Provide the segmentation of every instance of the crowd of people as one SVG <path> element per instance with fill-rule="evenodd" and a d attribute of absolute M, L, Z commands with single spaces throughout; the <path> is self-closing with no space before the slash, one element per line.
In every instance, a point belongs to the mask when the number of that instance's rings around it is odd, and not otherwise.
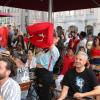
<path fill-rule="evenodd" d="M 82 100 L 82 98 L 90 96 L 99 95 L 100 91 L 99 92 L 100 86 L 99 87 L 100 79 L 100 75 L 99 78 L 95 77 L 95 75 L 92 71 L 96 70 L 100 71 L 100 33 L 98 33 L 98 35 L 94 37 L 92 33 L 86 34 L 86 32 L 83 32 L 83 31 L 79 33 L 76 32 L 72 32 L 70 35 L 70 37 L 67 48 L 67 52 L 66 53 L 64 57 L 63 55 L 63 60 L 61 72 L 58 76 L 55 82 L 56 83 L 56 87 L 57 89 L 62 91 L 60 96 L 58 100 L 63 100 L 67 97 L 69 97 L 69 99 L 67 100 L 73 100 L 73 98 L 78 98 L 76 99 Z M 96 100 L 100 100 L 100 97 L 98 96 L 96 96 Z M 89 98 L 85 100 L 90 100 Z M 85 70 L 89 70 L 89 72 L 87 71 Z M 86 73 L 87 75 L 84 74 Z M 88 77 L 89 79 L 86 78 Z"/>
<path fill-rule="evenodd" d="M 9 31 L 10 33 L 8 39 L 8 43 L 7 48 L 0 48 L 0 100 L 28 100 L 27 95 L 28 97 L 29 90 L 22 92 L 21 89 L 20 84 L 28 82 L 30 82 L 33 77 L 36 76 L 37 85 L 39 81 L 42 85 L 43 86 L 38 86 L 38 90 L 39 100 L 52 100 L 49 92 L 52 85 L 53 84 L 55 84 L 55 89 L 61 90 L 61 94 L 55 99 L 60 100 L 75 100 L 73 99 L 80 100 L 93 100 L 94 97 L 95 99 L 96 100 L 100 100 L 100 75 L 96 76 L 97 75 L 96 73 L 100 71 L 100 33 L 98 33 L 98 35 L 94 37 L 92 33 L 86 34 L 86 32 L 81 31 L 83 32 L 78 33 L 73 31 L 68 34 L 69 38 L 66 38 L 66 36 L 61 26 L 58 26 L 53 35 L 53 41 L 52 45 L 48 48 L 44 49 L 43 48 L 39 48 L 29 43 L 29 45 L 25 44 L 24 40 L 24 36 L 18 29 L 14 29 L 13 33 L 13 35 L 11 31 Z M 54 74 L 58 75 L 57 76 L 55 80 L 54 79 Z M 35 75 L 32 75 L 32 71 L 34 73 L 35 71 Z M 11 27 L 10 25 L 9 28 Z M 31 71 L 31 76 L 30 74 Z"/>

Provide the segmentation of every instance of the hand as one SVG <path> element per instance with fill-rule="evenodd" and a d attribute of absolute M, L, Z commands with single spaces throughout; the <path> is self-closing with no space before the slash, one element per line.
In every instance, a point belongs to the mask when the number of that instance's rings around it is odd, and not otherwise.
<path fill-rule="evenodd" d="M 83 94 L 81 93 L 75 93 L 74 96 L 74 98 L 83 98 Z"/>

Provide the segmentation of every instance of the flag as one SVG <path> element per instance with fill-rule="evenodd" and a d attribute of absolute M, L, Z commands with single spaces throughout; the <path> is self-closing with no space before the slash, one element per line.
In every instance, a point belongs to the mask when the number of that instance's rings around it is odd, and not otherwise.
<path fill-rule="evenodd" d="M 53 24 L 48 22 L 43 22 L 45 23 L 39 23 L 28 26 L 27 25 L 27 30 L 29 34 L 29 37 L 24 39 L 27 43 L 29 41 L 30 42 L 37 47 L 42 48 L 48 48 L 52 45 L 53 41 L 53 32 L 54 34 Z"/>
<path fill-rule="evenodd" d="M 8 40 L 8 36 L 9 32 L 7 27 L 0 27 L 0 46 L 1 44 L 2 48 L 6 48 L 7 46 Z"/>

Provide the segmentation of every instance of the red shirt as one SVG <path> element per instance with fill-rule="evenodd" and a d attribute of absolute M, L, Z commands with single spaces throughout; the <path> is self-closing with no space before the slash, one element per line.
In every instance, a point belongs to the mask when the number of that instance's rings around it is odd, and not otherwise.
<path fill-rule="evenodd" d="M 75 60 L 75 57 L 73 57 L 71 58 L 66 55 L 64 57 L 63 64 L 63 68 L 61 72 L 62 75 L 65 75 L 68 71 L 69 69 L 73 68 L 73 64 Z"/>
<path fill-rule="evenodd" d="M 94 47 L 91 51 L 91 55 L 92 57 L 96 56 L 100 56 L 100 50 L 95 48 Z"/>
<path fill-rule="evenodd" d="M 78 39 L 70 39 L 68 46 L 72 48 L 74 48 L 72 49 L 76 51 L 77 46 L 80 40 Z"/>

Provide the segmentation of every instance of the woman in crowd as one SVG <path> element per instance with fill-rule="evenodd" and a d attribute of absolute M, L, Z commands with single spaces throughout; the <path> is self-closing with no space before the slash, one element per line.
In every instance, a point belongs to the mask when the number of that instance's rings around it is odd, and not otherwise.
<path fill-rule="evenodd" d="M 93 45 L 91 51 L 91 65 L 93 68 L 93 65 L 100 66 L 100 38 L 96 37 L 93 42 Z"/>
<path fill-rule="evenodd" d="M 33 79 L 35 74 L 34 71 L 35 73 L 36 63 L 36 59 L 35 54 L 33 54 L 32 50 L 28 50 L 27 57 L 27 61 L 25 65 L 25 68 L 26 66 L 29 70 L 30 79 Z"/>
<path fill-rule="evenodd" d="M 22 49 L 25 49 L 24 40 L 23 35 L 18 35 L 17 40 L 17 42 L 16 47 L 19 43 L 20 44 L 22 45 Z"/>
<path fill-rule="evenodd" d="M 32 50 L 28 50 L 27 59 L 27 63 L 26 61 L 25 67 L 29 67 L 29 69 L 35 68 L 36 66 L 36 59 L 34 55 L 33 54 Z"/>

